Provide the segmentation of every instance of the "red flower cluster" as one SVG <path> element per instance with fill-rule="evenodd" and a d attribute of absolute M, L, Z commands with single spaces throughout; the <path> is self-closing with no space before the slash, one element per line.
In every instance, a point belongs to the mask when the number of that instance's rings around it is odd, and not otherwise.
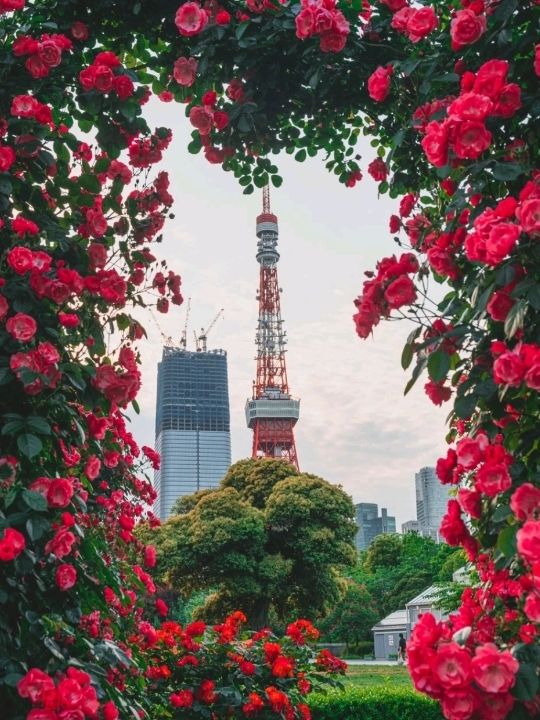
<path fill-rule="evenodd" d="M 436 622 L 432 615 L 423 615 L 414 628 L 408 647 L 409 666 L 414 684 L 417 689 L 441 701 L 443 713 L 447 720 L 467 720 L 473 716 L 493 720 L 503 720 L 514 704 L 514 698 L 510 692 L 515 683 L 519 664 L 515 657 L 507 650 L 501 651 L 492 643 L 485 643 L 474 649 L 472 642 L 461 644 L 453 639 L 449 625 Z"/>
<path fill-rule="evenodd" d="M 40 102 L 34 97 L 30 95 L 18 95 L 13 98 L 11 108 L 11 114 L 16 117 L 32 119 L 36 120 L 39 124 L 48 124 L 52 122 L 52 111 L 49 106 Z"/>
<path fill-rule="evenodd" d="M 319 35 L 321 52 L 340 52 L 345 46 L 350 29 L 350 25 L 341 11 L 336 8 L 336 0 L 301 0 L 301 10 L 295 19 L 296 29 L 296 35 L 299 39 L 304 40 L 314 35 Z"/>
<path fill-rule="evenodd" d="M 115 54 L 109 51 L 105 51 L 97 54 L 92 64 L 80 72 L 79 79 L 81 85 L 86 92 L 93 90 L 104 94 L 113 92 L 122 100 L 129 98 L 134 92 L 134 84 L 130 77 L 126 74 L 120 72 L 121 62 Z"/>
<path fill-rule="evenodd" d="M 513 251 L 522 233 L 526 234 L 534 238 L 540 237 L 540 182 L 538 178 L 528 182 L 520 192 L 518 200 L 510 196 L 500 201 L 494 209 L 488 208 L 476 217 L 473 223 L 474 231 L 468 234 L 465 241 L 465 253 L 470 260 L 494 266 L 498 264 Z"/>
<path fill-rule="evenodd" d="M 490 346 L 495 359 L 493 365 L 493 379 L 497 384 L 518 387 L 524 383 L 528 387 L 536 391 L 540 391 L 540 346 L 532 344 L 519 343 L 511 350 L 502 342 L 496 341 Z"/>
<path fill-rule="evenodd" d="M 485 122 L 488 117 L 511 118 L 521 106 L 520 87 L 516 84 L 507 82 L 509 67 L 508 61 L 490 60 L 482 65 L 476 74 L 469 72 L 464 73 L 461 79 L 461 93 L 457 99 L 447 98 L 443 101 L 437 101 L 440 107 L 445 107 L 447 116 L 443 121 L 435 120 L 428 123 L 423 130 L 425 135 L 421 143 L 427 158 L 435 167 L 442 167 L 448 164 L 451 152 L 454 160 L 476 160 L 491 145 L 492 133 L 486 127 Z M 430 110 L 427 115 L 432 114 L 434 110 Z"/>
<path fill-rule="evenodd" d="M 399 32 L 407 36 L 411 42 L 416 43 L 423 39 L 436 29 L 438 25 L 438 18 L 433 8 L 429 6 L 418 9 L 408 6 L 406 6 L 396 11 L 392 19 L 391 26 Z"/>
<path fill-rule="evenodd" d="M 9 562 L 13 560 L 21 554 L 26 547 L 26 543 L 24 535 L 14 528 L 5 528 L 0 539 L 0 561 Z"/>
<path fill-rule="evenodd" d="M 34 707 L 27 716 L 28 720 L 61 720 L 65 718 L 96 718 L 101 709 L 104 720 L 118 720 L 118 711 L 114 703 L 110 701 L 101 705 L 95 690 L 92 686 L 89 674 L 75 667 L 69 667 L 65 674 L 54 678 L 37 668 L 30 669 L 17 685 L 17 690 L 20 696 L 29 700 Z"/>
<path fill-rule="evenodd" d="M 380 66 L 371 74 L 367 81 L 367 86 L 369 95 L 375 102 L 383 102 L 388 96 L 390 91 L 391 79 L 394 71 L 392 65 L 387 65 L 386 67 Z"/>
<path fill-rule="evenodd" d="M 402 306 L 412 304 L 416 298 L 416 289 L 409 275 L 417 272 L 419 267 L 416 257 L 410 253 L 404 253 L 398 261 L 395 256 L 383 259 L 377 265 L 377 275 L 365 281 L 363 285 L 363 293 L 354 302 L 358 312 L 353 317 L 358 335 L 362 338 L 367 337 L 379 322 L 381 317 L 388 317 L 392 309 L 398 309 Z"/>
<path fill-rule="evenodd" d="M 13 44 L 12 49 L 13 54 L 17 57 L 23 57 L 28 56 L 25 62 L 25 66 L 34 79 L 47 77 L 51 69 L 60 65 L 63 51 L 71 50 L 73 46 L 72 41 L 64 35 L 60 34 L 42 34 L 39 40 L 33 38 L 27 35 L 22 35 L 16 38 Z"/>

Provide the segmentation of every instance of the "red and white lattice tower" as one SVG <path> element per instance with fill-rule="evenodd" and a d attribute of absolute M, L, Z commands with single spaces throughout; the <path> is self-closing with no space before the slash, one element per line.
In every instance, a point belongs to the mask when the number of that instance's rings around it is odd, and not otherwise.
<path fill-rule="evenodd" d="M 246 419 L 248 427 L 253 430 L 252 457 L 268 457 L 284 459 L 299 468 L 294 436 L 294 427 L 299 417 L 300 400 L 291 398 L 288 386 L 285 357 L 286 333 L 283 328 L 280 306 L 281 289 L 278 282 L 277 265 L 280 257 L 277 250 L 278 236 L 277 218 L 270 210 L 269 190 L 266 186 L 263 191 L 263 212 L 257 218 L 256 233 L 259 238 L 256 257 L 260 265 L 260 280 L 258 296 L 259 306 L 258 326 L 256 335 L 257 357 L 257 373 L 253 388 L 253 397 L 246 402 Z"/>

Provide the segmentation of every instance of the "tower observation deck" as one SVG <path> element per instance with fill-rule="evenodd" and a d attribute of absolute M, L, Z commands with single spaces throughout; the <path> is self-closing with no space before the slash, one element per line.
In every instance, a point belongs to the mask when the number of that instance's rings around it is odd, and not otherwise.
<path fill-rule="evenodd" d="M 258 295 L 259 311 L 256 339 L 257 355 L 257 369 L 252 398 L 247 400 L 245 409 L 247 426 L 253 430 L 252 457 L 282 458 L 299 468 L 293 429 L 299 417 L 300 401 L 291 397 L 288 386 L 285 357 L 287 340 L 281 316 L 280 301 L 281 289 L 278 282 L 277 266 L 280 256 L 277 250 L 278 238 L 278 218 L 270 211 L 269 190 L 266 186 L 263 191 L 263 212 L 257 217 L 256 232 L 258 239 L 256 258 L 260 266 L 260 274 Z"/>

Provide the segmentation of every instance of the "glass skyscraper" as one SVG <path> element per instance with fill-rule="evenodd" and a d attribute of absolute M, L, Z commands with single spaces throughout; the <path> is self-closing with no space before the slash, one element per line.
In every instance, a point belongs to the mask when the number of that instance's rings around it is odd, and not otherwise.
<path fill-rule="evenodd" d="M 430 537 L 440 543 L 439 529 L 443 517 L 447 510 L 449 495 L 452 485 L 444 485 L 439 481 L 434 467 L 423 467 L 415 476 L 417 519 L 421 535 Z"/>
<path fill-rule="evenodd" d="M 177 498 L 202 489 L 216 487 L 231 464 L 230 421 L 228 386 L 227 357 L 225 350 L 217 350 L 193 352 L 173 347 L 164 347 L 162 359 L 158 366 L 156 418 L 156 450 L 161 454 L 161 468 L 155 473 L 154 482 L 158 497 L 154 506 L 154 513 L 163 520 L 169 517 L 172 506 Z"/>
<path fill-rule="evenodd" d="M 355 542 L 357 550 L 366 550 L 374 539 L 381 534 L 396 532 L 396 526 L 395 517 L 388 515 L 386 508 L 381 508 L 381 516 L 378 515 L 378 505 L 374 503 L 359 503 L 355 505 L 356 523 L 358 527 Z"/>

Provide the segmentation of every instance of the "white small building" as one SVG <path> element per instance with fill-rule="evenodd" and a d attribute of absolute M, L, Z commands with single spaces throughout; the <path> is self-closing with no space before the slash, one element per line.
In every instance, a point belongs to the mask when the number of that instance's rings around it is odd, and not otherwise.
<path fill-rule="evenodd" d="M 409 637 L 414 626 L 418 620 L 420 615 L 427 613 L 431 613 L 439 621 L 447 616 L 435 607 L 439 597 L 440 590 L 437 585 L 432 585 L 411 600 L 406 605 L 406 615 L 407 637 Z"/>
<path fill-rule="evenodd" d="M 406 609 L 400 609 L 390 614 L 377 623 L 372 629 L 374 636 L 374 654 L 376 660 L 386 660 L 397 657 L 399 644 L 399 635 L 401 632 L 406 639 L 407 635 L 407 613 Z"/>

